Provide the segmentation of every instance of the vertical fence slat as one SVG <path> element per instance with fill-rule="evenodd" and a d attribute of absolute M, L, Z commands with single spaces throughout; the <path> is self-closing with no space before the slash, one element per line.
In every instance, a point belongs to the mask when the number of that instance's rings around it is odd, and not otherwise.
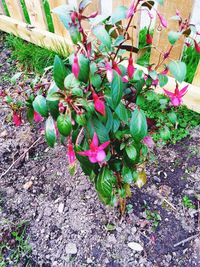
<path fill-rule="evenodd" d="M 25 0 L 26 5 L 29 15 L 31 21 L 31 25 L 32 25 L 41 29 L 47 30 L 47 27 L 46 21 L 43 9 L 43 5 L 41 1 L 39 0 L 29 1 L 31 0 Z"/>
<path fill-rule="evenodd" d="M 200 87 L 200 62 L 199 62 L 195 75 L 192 83 L 193 85 L 198 86 Z"/>
<path fill-rule="evenodd" d="M 171 0 L 165 0 L 163 6 L 159 5 L 158 11 L 167 19 L 168 23 L 168 27 L 169 28 L 165 29 L 160 30 L 162 31 L 156 30 L 160 28 L 160 21 L 158 17 L 157 16 L 153 40 L 153 46 L 155 46 L 160 50 L 152 49 L 151 52 L 150 62 L 151 64 L 156 63 L 158 63 L 158 59 L 160 54 L 159 51 L 167 51 L 167 50 L 170 46 L 168 39 L 168 31 L 178 29 L 178 22 L 173 20 L 170 20 L 170 17 L 174 16 L 176 13 L 177 8 L 180 12 L 180 13 L 183 18 L 188 18 L 191 14 L 194 1 L 195 0 L 186 0 L 188 1 L 182 0 L 177 1 Z M 184 43 L 184 39 L 183 37 L 178 41 L 177 41 L 170 55 L 170 58 L 175 59 L 181 59 Z M 169 62 L 169 60 L 166 60 L 165 63 Z"/>
<path fill-rule="evenodd" d="M 0 15 L 4 14 L 4 11 L 3 6 L 1 0 L 0 1 Z"/>
<path fill-rule="evenodd" d="M 133 41 L 133 46 L 136 47 L 138 47 L 139 37 L 139 32 L 140 28 L 139 27 L 140 13 L 137 12 L 134 16 L 134 18 L 131 24 L 133 27 L 133 25 L 137 27 L 133 29 L 131 28 L 130 27 L 129 33 L 132 38 L 132 42 L 131 40 L 126 43 L 127 44 L 131 45 Z M 130 0 L 112 0 L 113 2 L 113 11 L 119 6 L 124 6 L 129 7 L 131 2 Z M 133 56 L 134 61 L 136 61 L 137 56 L 135 53 Z M 127 20 L 125 20 L 124 27 L 127 24 Z"/>
<path fill-rule="evenodd" d="M 5 0 L 7 6 L 11 17 L 17 19 L 21 21 L 24 21 L 23 13 L 22 12 L 21 5 L 19 0 Z"/>
<path fill-rule="evenodd" d="M 57 15 L 51 12 L 52 17 L 54 26 L 55 33 L 57 34 L 65 37 L 68 36 L 67 30 L 66 30 L 64 26 L 60 21 Z M 58 1 L 53 0 L 49 0 L 50 9 L 52 10 L 53 9 L 61 5 L 63 5 L 67 3 L 69 1 L 65 0 L 56 0 Z"/>

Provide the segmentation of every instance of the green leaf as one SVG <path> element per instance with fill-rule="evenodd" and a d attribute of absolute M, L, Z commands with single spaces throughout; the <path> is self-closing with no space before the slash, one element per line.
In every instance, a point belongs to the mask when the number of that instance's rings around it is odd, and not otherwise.
<path fill-rule="evenodd" d="M 110 171 L 107 167 L 103 167 L 97 178 L 95 186 L 97 191 L 101 196 L 110 198 L 112 194 L 112 192 L 113 184 L 116 179 L 114 176 L 112 171 Z"/>
<path fill-rule="evenodd" d="M 142 79 L 144 75 L 143 71 L 139 69 L 136 69 L 133 76 L 133 80 L 138 81 Z"/>
<path fill-rule="evenodd" d="M 57 118 L 59 115 L 59 101 L 51 101 L 47 100 L 47 105 L 50 113 L 54 120 L 57 120 Z"/>
<path fill-rule="evenodd" d="M 129 110 L 126 109 L 124 105 L 125 104 L 120 103 L 115 110 L 115 112 L 120 119 L 121 120 L 125 123 L 128 124 L 128 122 L 130 114 Z"/>
<path fill-rule="evenodd" d="M 113 80 L 111 84 L 111 95 L 113 107 L 116 108 L 119 104 L 121 100 L 123 93 L 124 84 L 123 83 L 122 78 L 118 73 L 114 71 L 114 76 Z"/>
<path fill-rule="evenodd" d="M 45 127 L 45 137 L 47 142 L 50 147 L 54 147 L 56 140 L 56 131 L 54 121 L 52 117 L 49 117 L 46 122 Z"/>
<path fill-rule="evenodd" d="M 113 124 L 113 115 L 109 107 L 107 105 L 106 108 L 106 114 L 107 118 L 106 127 L 108 134 L 112 128 Z"/>
<path fill-rule="evenodd" d="M 72 40 L 72 41 L 76 46 L 77 44 L 77 43 L 81 42 L 81 35 L 79 31 L 78 32 L 78 27 L 73 25 L 71 25 L 69 29 L 70 36 Z"/>
<path fill-rule="evenodd" d="M 175 124 L 177 121 L 177 116 L 175 112 L 170 112 L 169 114 L 168 112 L 168 117 L 171 123 Z"/>
<path fill-rule="evenodd" d="M 68 30 L 70 29 L 71 15 L 70 17 L 71 10 L 71 6 L 69 5 L 62 5 L 57 7 L 52 10 L 53 13 L 57 14 L 60 20 L 66 28 Z"/>
<path fill-rule="evenodd" d="M 66 137 L 69 136 L 70 132 L 71 132 L 72 128 L 71 120 L 69 116 L 62 114 L 57 118 L 57 126 L 59 131 L 62 135 Z"/>
<path fill-rule="evenodd" d="M 168 82 L 168 77 L 165 75 L 160 74 L 158 76 L 159 80 L 159 84 L 161 88 L 162 87 L 165 86 Z"/>
<path fill-rule="evenodd" d="M 54 65 L 53 72 L 54 80 L 59 89 L 63 90 L 64 88 L 64 83 L 65 77 L 66 77 L 68 73 L 66 69 L 62 60 L 56 55 L 54 61 Z"/>
<path fill-rule="evenodd" d="M 129 184 L 130 184 L 134 181 L 132 172 L 130 168 L 126 166 L 123 166 L 122 172 L 123 182 Z"/>
<path fill-rule="evenodd" d="M 34 111 L 33 107 L 29 107 L 27 110 L 27 119 L 29 123 L 32 123 L 34 118 Z"/>
<path fill-rule="evenodd" d="M 178 60 L 176 61 L 171 61 L 168 66 L 169 69 L 171 73 L 175 78 L 178 82 L 182 83 L 185 79 L 187 70 L 186 64 L 185 63 Z"/>
<path fill-rule="evenodd" d="M 66 89 L 70 90 L 74 88 L 80 88 L 80 83 L 75 77 L 73 73 L 72 73 L 68 75 L 67 75 L 64 81 L 64 85 Z"/>
<path fill-rule="evenodd" d="M 119 46 L 125 39 L 124 35 L 119 35 L 116 39 L 114 45 L 115 46 Z"/>
<path fill-rule="evenodd" d="M 33 102 L 33 106 L 34 110 L 40 114 L 41 116 L 46 117 L 48 116 L 48 110 L 47 103 L 45 97 L 41 96 L 43 95 L 38 95 Z"/>
<path fill-rule="evenodd" d="M 97 133 L 100 143 L 103 143 L 109 140 L 108 130 L 107 129 L 98 119 L 94 118 L 90 120 L 89 120 L 87 124 L 87 128 L 91 139 L 93 138 L 94 132 L 95 131 Z"/>
<path fill-rule="evenodd" d="M 97 25 L 93 27 L 92 31 L 94 35 L 95 35 L 97 39 L 101 41 L 101 43 L 109 49 L 111 48 L 111 42 L 112 44 L 111 38 L 103 25 L 99 24 L 101 25 Z"/>
<path fill-rule="evenodd" d="M 168 39 L 171 44 L 174 45 L 179 38 L 180 38 L 181 34 L 180 32 L 170 31 L 168 34 Z"/>
<path fill-rule="evenodd" d="M 134 145 L 128 145 L 130 146 L 126 146 L 126 152 L 128 156 L 131 160 L 135 160 L 137 156 L 137 151 Z"/>
<path fill-rule="evenodd" d="M 96 74 L 95 74 L 91 76 L 91 82 L 94 87 L 98 89 L 99 89 L 102 83 L 102 80 L 100 75 Z"/>
<path fill-rule="evenodd" d="M 90 70 L 90 65 L 89 67 L 90 62 L 88 58 L 87 58 L 82 54 L 80 55 L 79 55 L 78 59 L 80 68 L 79 77 L 78 75 L 78 80 L 82 82 L 87 83 L 89 78 Z"/>
<path fill-rule="evenodd" d="M 136 109 L 133 113 L 132 111 L 132 116 L 130 124 L 130 130 L 133 137 L 136 141 L 139 141 L 143 139 L 147 134 L 147 124 L 146 117 L 144 113 L 141 109 Z"/>
<path fill-rule="evenodd" d="M 126 18 L 127 12 L 127 7 L 123 6 L 120 6 L 116 8 L 113 13 L 111 17 L 111 23 L 114 24 L 115 24 L 120 21 Z"/>
<path fill-rule="evenodd" d="M 161 137 L 164 141 L 168 141 L 171 137 L 171 133 L 168 127 L 166 126 L 160 131 L 160 135 Z"/>

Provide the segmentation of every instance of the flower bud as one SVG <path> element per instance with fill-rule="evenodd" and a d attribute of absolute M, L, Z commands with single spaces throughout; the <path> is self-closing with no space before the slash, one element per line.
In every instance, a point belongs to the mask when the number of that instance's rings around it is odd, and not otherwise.
<path fill-rule="evenodd" d="M 14 122 L 15 126 L 17 126 L 17 127 L 21 125 L 22 123 L 21 115 L 19 113 L 18 115 L 16 111 L 13 111 L 13 124 Z"/>
<path fill-rule="evenodd" d="M 153 44 L 152 43 L 152 37 L 150 33 L 148 32 L 146 35 L 146 43 L 149 45 Z"/>
<path fill-rule="evenodd" d="M 129 58 L 127 70 L 128 75 L 131 80 L 132 78 L 134 73 L 134 69 L 133 62 L 132 53 L 131 53 Z"/>
<path fill-rule="evenodd" d="M 198 41 L 194 40 L 195 48 L 196 52 L 199 53 L 200 53 L 200 45 L 196 42 Z"/>
<path fill-rule="evenodd" d="M 99 96 L 94 92 L 93 91 L 93 95 L 95 110 L 101 114 L 101 115 L 105 116 L 106 114 L 105 108 L 105 104 L 103 100 L 100 100 Z"/>
<path fill-rule="evenodd" d="M 158 13 L 157 13 L 160 20 L 161 24 L 164 28 L 167 28 L 167 22 L 165 18 L 161 15 Z"/>
<path fill-rule="evenodd" d="M 79 75 L 80 69 L 78 61 L 78 58 L 76 54 L 74 57 L 74 61 L 72 67 L 72 72 L 76 78 L 77 80 Z"/>

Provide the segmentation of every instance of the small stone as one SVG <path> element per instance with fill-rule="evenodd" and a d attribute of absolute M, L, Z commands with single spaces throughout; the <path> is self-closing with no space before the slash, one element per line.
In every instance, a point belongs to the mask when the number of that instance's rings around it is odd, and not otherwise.
<path fill-rule="evenodd" d="M 87 264 L 91 264 L 93 262 L 91 258 L 87 258 Z"/>
<path fill-rule="evenodd" d="M 114 235 L 115 234 L 110 234 L 112 235 L 109 235 L 107 240 L 109 243 L 116 244 L 117 241 Z"/>
<path fill-rule="evenodd" d="M 60 203 L 58 207 L 58 211 L 61 215 L 63 213 L 64 209 L 64 203 Z"/>
<path fill-rule="evenodd" d="M 31 188 L 33 184 L 33 182 L 31 181 L 28 182 L 23 185 L 23 187 L 26 191 L 27 190 Z"/>
<path fill-rule="evenodd" d="M 52 209 L 50 207 L 46 207 L 44 210 L 44 215 L 46 216 L 50 216 L 52 213 Z"/>
<path fill-rule="evenodd" d="M 77 254 L 77 248 L 76 244 L 72 243 L 68 243 L 65 248 L 65 252 L 68 254 L 74 254 L 72 255 Z"/>
<path fill-rule="evenodd" d="M 8 133 L 7 132 L 5 129 L 4 131 L 0 133 L 0 138 L 2 138 L 6 137 Z"/>
<path fill-rule="evenodd" d="M 134 242 L 130 242 L 129 244 L 128 242 L 128 247 L 132 249 L 132 250 L 139 251 L 143 251 L 143 247 L 138 243 Z"/>
<path fill-rule="evenodd" d="M 137 228 L 136 227 L 132 227 L 131 231 L 133 235 L 134 234 L 137 232 Z"/>

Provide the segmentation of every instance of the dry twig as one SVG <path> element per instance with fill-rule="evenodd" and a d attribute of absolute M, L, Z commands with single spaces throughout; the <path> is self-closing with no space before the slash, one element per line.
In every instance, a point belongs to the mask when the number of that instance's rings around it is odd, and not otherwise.
<path fill-rule="evenodd" d="M 1 178 L 7 174 L 17 162 L 25 156 L 28 151 L 32 148 L 41 140 L 43 136 L 40 136 L 27 150 L 14 161 L 6 171 L 2 174 L 0 178 Z"/>
<path fill-rule="evenodd" d="M 199 233 L 195 235 L 194 235 L 183 240 L 175 244 L 174 243 L 174 247 L 176 247 L 180 245 L 185 244 L 185 243 L 190 241 L 194 239 L 200 235 Z"/>

